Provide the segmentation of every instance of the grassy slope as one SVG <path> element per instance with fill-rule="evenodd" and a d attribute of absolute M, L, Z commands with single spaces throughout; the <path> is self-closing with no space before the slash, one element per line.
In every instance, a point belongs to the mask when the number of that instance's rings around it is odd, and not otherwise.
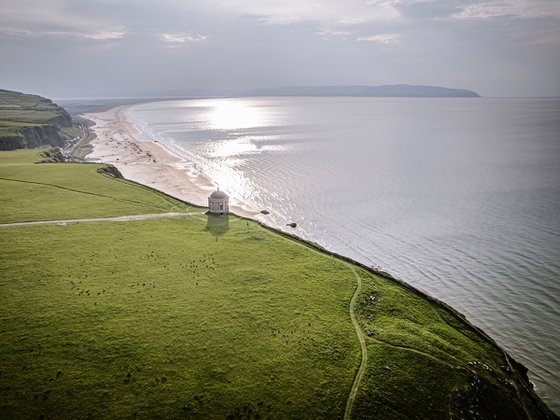
<path fill-rule="evenodd" d="M 525 417 L 522 407 L 516 397 L 515 387 L 508 384 L 512 379 L 505 358 L 497 349 L 445 309 L 432 304 L 386 279 L 367 274 L 371 279 L 363 290 L 361 302 L 356 308 L 364 329 L 373 332 L 367 343 L 369 358 L 368 370 L 361 387 L 355 414 L 365 417 L 374 410 L 383 419 L 399 413 L 413 414 L 417 418 L 425 418 L 425 414 L 418 414 L 417 407 L 423 406 L 430 414 L 430 418 L 490 418 L 494 417 L 512 419 Z M 526 394 L 522 393 L 524 402 L 532 413 L 535 407 Z M 369 305 L 371 296 L 375 296 L 375 305 Z M 516 384 L 517 388 L 522 390 L 522 384 Z"/>
<path fill-rule="evenodd" d="M 14 121 L 26 123 L 43 123 L 61 114 L 61 109 L 53 103 L 39 96 L 3 90 L 0 89 L 0 121 Z"/>
<path fill-rule="evenodd" d="M 359 345 L 347 309 L 357 281 L 347 263 L 309 249 L 244 219 L 193 217 L 177 219 L 1 228 L 0 243 L 4 251 L 0 260 L 0 417 L 33 417 L 38 415 L 113 417 L 140 415 L 144 417 L 273 417 L 341 417 L 360 358 Z M 514 387 L 503 385 L 513 377 L 501 367 L 507 365 L 500 351 L 484 340 L 450 313 L 388 280 L 359 269 L 364 287 L 355 311 L 363 329 L 375 333 L 367 339 L 368 365 L 353 412 L 355 417 L 392 418 L 434 418 L 490 416 L 493 412 L 502 418 L 523 417 Z M 43 171 L 40 178 L 46 182 L 69 183 L 72 188 L 108 191 L 115 187 L 115 209 L 124 211 L 122 198 L 139 195 L 138 188 L 95 173 L 92 165 L 24 165 L 33 156 L 6 152 L 0 154 L 0 169 L 17 178 L 31 177 L 34 170 Z M 51 196 L 38 190 L 19 191 L 19 199 L 34 203 L 34 217 L 48 220 Z M 87 206 L 104 216 L 109 204 L 91 202 Z M 538 419 L 539 412 L 530 399 L 524 399 L 528 410 Z M 144 189 L 146 202 L 161 200 L 161 196 Z M 64 200 L 83 200 L 82 193 L 75 193 Z M 75 167 L 71 180 L 63 166 Z M 69 205 L 69 218 L 78 210 Z M 467 410 L 476 405 L 472 415 Z"/>
<path fill-rule="evenodd" d="M 40 125 L 45 123 L 49 120 L 60 115 L 60 109 L 55 104 L 47 102 L 39 96 L 22 94 L 15 92 L 0 90 L 0 137 L 20 136 L 18 128 L 34 126 Z"/>
<path fill-rule="evenodd" d="M 353 291 L 353 275 L 345 265 L 309 252 L 253 224 L 233 218 L 227 235 L 216 241 L 203 219 L 188 218 L 126 223 L 105 223 L 13 228 L 3 234 L 3 244 L 9 249 L 1 271 L 10 274 L 2 284 L 2 324 L 11 327 L 1 335 L 2 365 L 11 367 L 2 374 L 3 382 L 13 387 L 4 394 L 8 417 L 17 415 L 24 404 L 29 404 L 25 414 L 57 413 L 61 415 L 129 416 L 138 411 L 144 416 L 235 414 L 246 408 L 273 415 L 295 415 L 303 410 L 322 417 L 342 412 L 359 351 L 347 314 L 347 303 Z M 24 260 L 20 256 L 30 249 L 35 251 Z"/>
<path fill-rule="evenodd" d="M 156 213 L 174 211 L 186 211 L 189 206 L 162 194 L 157 194 L 137 185 L 124 180 L 112 179 L 96 172 L 101 165 L 64 164 L 64 165 L 36 164 L 32 161 L 41 159 L 37 151 L 19 150 L 17 151 L 3 152 L 0 167 L 0 195 L 2 199 L 0 210 L 0 223 L 46 220 L 73 219 L 96 217 L 107 217 L 134 214 Z"/>

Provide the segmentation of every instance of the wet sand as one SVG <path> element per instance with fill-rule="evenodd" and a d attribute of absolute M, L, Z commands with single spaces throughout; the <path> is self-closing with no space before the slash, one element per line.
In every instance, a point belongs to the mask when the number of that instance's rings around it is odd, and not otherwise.
<path fill-rule="evenodd" d="M 93 160 L 114 165 L 126 178 L 158 190 L 184 201 L 200 206 L 207 206 L 207 196 L 217 188 L 212 181 L 194 168 L 191 162 L 187 162 L 182 158 L 170 152 L 158 144 L 151 141 L 142 141 L 138 139 L 138 132 L 126 117 L 127 106 L 120 106 L 104 112 L 84 114 L 84 117 L 96 123 L 92 128 L 97 136 L 91 143 L 93 151 L 87 155 L 87 160 Z M 254 218 L 258 213 L 230 204 L 230 211 L 241 216 Z"/>

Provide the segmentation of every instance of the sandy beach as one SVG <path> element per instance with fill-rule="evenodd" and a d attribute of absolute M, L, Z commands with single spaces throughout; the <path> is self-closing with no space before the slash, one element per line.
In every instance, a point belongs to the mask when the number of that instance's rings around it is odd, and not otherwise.
<path fill-rule="evenodd" d="M 101 113 L 88 113 L 83 116 L 96 123 L 92 128 L 97 136 L 91 143 L 93 150 L 86 158 L 114 165 L 118 168 L 125 178 L 149 186 L 179 199 L 201 206 L 207 206 L 207 196 L 216 189 L 215 184 L 203 174 L 190 168 L 188 162 L 167 150 L 163 146 L 151 141 L 143 141 L 138 139 L 138 132 L 135 128 L 127 119 L 126 114 L 128 106 L 120 106 Z M 246 217 L 254 217 L 259 213 L 250 211 L 238 206 L 230 205 L 230 209 L 233 213 Z"/>

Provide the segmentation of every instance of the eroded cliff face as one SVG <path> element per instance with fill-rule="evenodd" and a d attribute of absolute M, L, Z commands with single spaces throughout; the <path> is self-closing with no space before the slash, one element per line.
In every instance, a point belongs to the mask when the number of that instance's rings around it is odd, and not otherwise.
<path fill-rule="evenodd" d="M 62 147 L 64 142 L 60 135 L 56 126 L 52 125 L 45 125 L 41 126 L 35 126 L 23 127 L 18 129 L 18 135 L 12 136 L 0 137 L 0 150 L 12 150 L 26 148 L 34 148 L 46 146 L 55 146 Z"/>
<path fill-rule="evenodd" d="M 27 127 L 22 130 L 23 137 L 24 135 L 25 148 L 32 148 L 49 145 L 62 147 L 64 143 L 58 131 L 58 127 L 54 125 L 44 125 L 46 126 L 34 127 Z"/>
<path fill-rule="evenodd" d="M 60 107 L 59 106 L 60 114 L 60 115 L 51 119 L 48 120 L 47 123 L 56 127 L 60 129 L 61 128 L 66 128 L 71 127 L 73 123 L 71 118 L 67 111 Z"/>
<path fill-rule="evenodd" d="M 48 99 L 38 96 L 3 90 L 0 89 L 0 150 L 11 150 L 25 148 L 33 148 L 49 146 L 63 147 L 64 141 L 59 129 L 72 127 L 73 123 L 71 118 L 67 111 Z"/>

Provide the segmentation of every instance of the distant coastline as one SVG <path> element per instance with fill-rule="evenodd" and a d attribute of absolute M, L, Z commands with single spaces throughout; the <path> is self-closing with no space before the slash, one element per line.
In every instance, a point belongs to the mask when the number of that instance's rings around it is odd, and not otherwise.
<path fill-rule="evenodd" d="M 481 96 L 478 92 L 468 89 L 422 85 L 396 84 L 394 85 L 333 85 L 313 86 L 305 85 L 270 87 L 246 90 L 218 88 L 175 89 L 171 91 L 161 91 L 141 92 L 140 96 L 119 98 L 59 99 L 58 102 L 67 109 L 70 114 L 74 115 L 86 112 L 102 112 L 120 105 L 130 105 L 147 102 L 183 99 L 216 98 L 252 97 L 271 96 L 281 96 L 338 97 L 342 96 L 355 97 L 433 98 L 480 98 Z"/>
<path fill-rule="evenodd" d="M 399 85 L 366 86 L 358 85 L 307 86 L 297 86 L 259 89 L 250 91 L 244 96 L 339 96 L 362 97 L 409 97 L 407 98 L 420 97 L 425 98 L 432 97 L 437 98 L 464 97 L 481 97 L 478 93 L 472 90 L 420 85 L 397 84 Z"/>

